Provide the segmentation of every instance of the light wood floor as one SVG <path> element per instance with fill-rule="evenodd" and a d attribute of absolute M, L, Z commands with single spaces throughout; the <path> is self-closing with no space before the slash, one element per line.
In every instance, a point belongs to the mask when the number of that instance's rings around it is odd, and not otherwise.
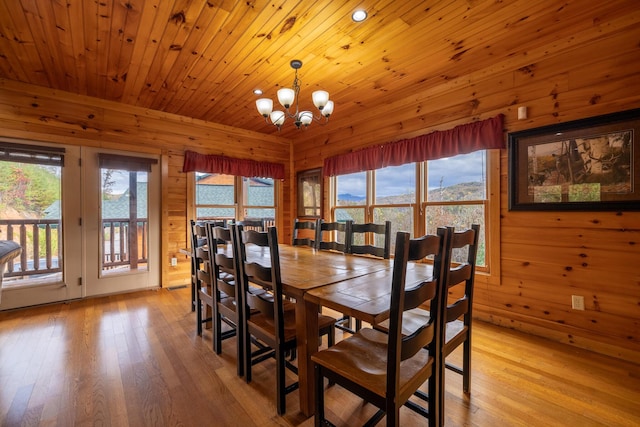
<path fill-rule="evenodd" d="M 287 416 L 276 416 L 273 395 L 274 386 L 273 361 L 268 361 L 256 367 L 253 382 L 249 385 L 235 375 L 234 338 L 225 342 L 223 356 L 217 356 L 212 352 L 209 332 L 202 339 L 195 334 L 195 315 L 188 308 L 189 289 L 142 292 L 0 313 L 0 421 L 3 426 L 61 426 L 84 425 L 129 426 L 313 426 L 313 419 L 305 419 L 298 410 L 297 391 L 289 395 Z M 460 376 L 446 371 L 446 426 L 640 426 L 640 365 L 634 365 L 476 321 L 474 335 L 472 393 L 468 398 L 462 393 Z M 375 409 L 335 385 L 327 391 L 328 418 L 340 426 L 360 425 Z M 402 426 L 427 425 L 426 421 L 405 408 L 401 412 Z"/>

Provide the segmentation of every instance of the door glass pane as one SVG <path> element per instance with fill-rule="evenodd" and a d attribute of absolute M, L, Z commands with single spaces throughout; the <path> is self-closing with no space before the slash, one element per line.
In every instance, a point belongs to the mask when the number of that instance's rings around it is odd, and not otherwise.
<path fill-rule="evenodd" d="M 103 273 L 120 273 L 135 270 L 148 270 L 148 198 L 147 189 L 148 173 L 116 169 L 109 169 L 101 168 L 101 203 L 102 239 L 101 268 Z"/>
<path fill-rule="evenodd" d="M 427 201 L 439 201 L 484 200 L 486 200 L 486 151 L 482 150 L 471 153 L 436 160 L 432 160 L 427 163 L 428 189 Z"/>
<path fill-rule="evenodd" d="M 0 240 L 11 240 L 21 245 L 23 253 L 6 266 L 2 287 L 22 287 L 39 283 L 58 282 L 62 280 L 62 216 L 60 200 L 62 166 L 57 166 L 7 161 L 0 161 Z"/>

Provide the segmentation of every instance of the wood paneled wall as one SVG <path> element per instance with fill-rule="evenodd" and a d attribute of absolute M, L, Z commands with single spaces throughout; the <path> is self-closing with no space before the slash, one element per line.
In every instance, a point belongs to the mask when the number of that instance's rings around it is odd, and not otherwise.
<path fill-rule="evenodd" d="M 507 150 L 501 150 L 500 219 L 501 276 L 476 282 L 475 316 L 492 322 L 640 363 L 640 212 L 509 212 L 507 206 Z M 294 144 L 294 172 L 319 167 L 324 158 L 369 146 L 449 128 L 464 123 L 505 113 L 505 131 L 510 132 L 640 107 L 640 23 L 637 16 L 628 15 L 624 20 L 600 22 L 561 44 L 539 46 L 528 58 L 521 57 L 497 58 L 492 67 L 445 82 L 436 89 L 421 92 L 417 84 L 415 94 L 400 104 L 380 105 L 382 115 L 355 117 L 334 116 L 328 126 L 337 129 L 321 134 L 307 132 L 305 141 Z M 586 311 L 571 310 L 571 295 L 585 296 Z M 528 120 L 517 120 L 517 106 L 528 106 Z M 640 151 L 640 139 L 637 135 L 633 148 Z M 350 121 L 349 127 L 340 127 L 340 120 Z"/>
<path fill-rule="evenodd" d="M 161 155 L 162 185 L 162 286 L 184 285 L 190 281 L 190 261 L 178 251 L 188 246 L 187 214 L 189 207 L 187 187 L 188 174 L 182 172 L 185 149 L 207 154 L 213 154 L 283 163 L 287 175 L 291 173 L 290 142 L 284 139 L 175 115 L 43 88 L 0 79 L 0 136 L 21 139 L 154 153 Z M 283 194 L 290 194 L 289 179 L 283 183 Z M 291 217 L 289 205 L 285 204 L 282 211 L 284 217 Z M 170 267 L 171 257 L 178 257 L 178 267 Z"/>
<path fill-rule="evenodd" d="M 419 82 L 414 93 L 398 104 L 380 105 L 376 111 L 364 112 L 356 117 L 335 115 L 327 127 L 310 130 L 297 136 L 293 148 L 287 140 L 196 120 L 7 81 L 0 79 L 0 136 L 152 152 L 163 155 L 163 179 L 163 286 L 187 283 L 190 263 L 182 256 L 178 268 L 168 267 L 170 258 L 186 245 L 187 197 L 186 175 L 180 172 L 184 150 L 284 162 L 287 174 L 282 193 L 282 239 L 288 239 L 295 210 L 295 172 L 321 166 L 325 157 L 372 145 L 410 137 L 505 113 L 508 132 L 640 107 L 640 17 L 634 13 L 610 21 L 602 20 L 568 38 L 530 50 L 529 55 L 496 58 L 492 65 L 469 75 L 449 76 L 439 86 L 421 92 Z M 483 319 L 636 362 L 640 361 L 640 212 L 586 212 L 580 213 L 508 212 L 506 200 L 507 184 L 506 151 L 501 152 L 500 221 L 501 276 L 479 282 L 476 292 L 475 314 Z M 571 310 L 570 295 L 584 295 L 586 311 Z M 527 105 L 530 119 L 518 121 L 516 110 L 519 105 Z M 640 144 L 636 138 L 634 149 L 640 150 Z"/>

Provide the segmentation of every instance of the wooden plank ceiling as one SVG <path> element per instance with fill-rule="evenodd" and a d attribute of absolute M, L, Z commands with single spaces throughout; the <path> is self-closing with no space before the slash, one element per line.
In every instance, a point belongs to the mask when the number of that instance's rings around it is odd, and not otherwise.
<path fill-rule="evenodd" d="M 300 99 L 301 108 L 314 110 L 310 92 L 319 88 L 328 90 L 337 107 L 327 128 L 348 127 L 356 121 L 375 120 L 377 107 L 405 102 L 418 92 L 431 91 L 446 83 L 486 69 L 488 74 L 506 71 L 492 65 L 506 58 L 528 56 L 532 63 L 546 53 L 541 47 L 563 40 L 570 40 L 571 35 L 597 25 L 599 16 L 622 16 L 637 0 L 612 0 L 607 2 L 539 0 L 504 1 L 488 0 L 381 0 L 339 1 L 277 0 L 273 1 L 187 0 L 3 0 L 0 4 L 0 77 L 181 115 L 264 133 L 278 134 L 274 126 L 266 124 L 256 111 L 254 89 L 259 88 L 275 102 L 278 87 L 291 87 L 294 75 L 289 60 L 300 59 L 304 64 L 299 73 L 302 87 Z M 358 8 L 366 9 L 370 17 L 362 23 L 352 22 L 351 13 Z M 298 135 L 290 119 L 279 134 L 295 141 Z"/>

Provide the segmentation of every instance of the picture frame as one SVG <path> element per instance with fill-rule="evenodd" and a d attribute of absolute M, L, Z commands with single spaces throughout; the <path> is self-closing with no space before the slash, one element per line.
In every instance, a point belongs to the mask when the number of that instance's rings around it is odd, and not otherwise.
<path fill-rule="evenodd" d="M 615 211 L 640 210 L 640 121 L 640 109 L 626 111 L 515 132 L 508 133 L 508 190 L 510 211 Z"/>

